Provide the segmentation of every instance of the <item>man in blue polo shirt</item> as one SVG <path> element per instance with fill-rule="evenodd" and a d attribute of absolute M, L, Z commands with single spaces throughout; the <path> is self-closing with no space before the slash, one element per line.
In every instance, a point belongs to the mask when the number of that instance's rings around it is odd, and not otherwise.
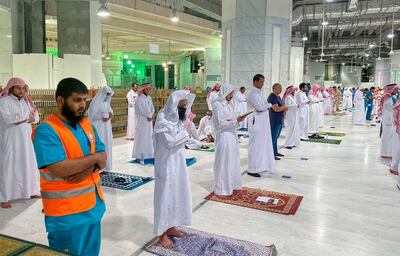
<path fill-rule="evenodd" d="M 284 106 L 281 97 L 279 96 L 282 91 L 282 87 L 280 83 L 275 83 L 272 88 L 272 93 L 268 96 L 268 102 L 273 105 L 269 111 L 271 131 L 275 160 L 280 160 L 279 156 L 280 157 L 285 156 L 278 152 L 277 142 L 283 127 L 284 117 L 284 112 L 288 110 L 288 107 Z"/>
<path fill-rule="evenodd" d="M 45 224 L 50 247 L 63 251 L 79 255 L 99 255 L 101 240 L 101 221 L 106 209 L 101 190 L 96 184 L 90 184 L 93 189 L 92 194 L 81 192 L 81 196 L 92 196 L 95 200 L 92 205 L 88 205 L 90 209 L 85 211 L 77 211 L 72 211 L 70 206 L 82 203 L 82 197 L 72 197 L 81 190 L 77 189 L 80 183 L 86 185 L 91 182 L 92 177 L 98 179 L 99 177 L 97 171 L 103 169 L 106 163 L 105 147 L 93 126 L 95 141 L 90 132 L 83 131 L 92 125 L 83 119 L 86 110 L 87 88 L 81 81 L 71 78 L 61 80 L 56 89 L 57 112 L 38 127 L 34 135 L 34 145 L 38 166 L 41 171 L 41 188 L 45 217 Z M 72 147 L 62 142 L 59 128 L 63 130 L 71 137 L 76 139 L 82 153 L 84 157 L 78 158 L 71 158 L 66 155 Z M 46 183 L 48 189 L 52 185 L 56 186 L 61 184 L 71 190 L 66 191 L 55 191 L 58 193 L 47 193 L 43 191 Z M 65 209 L 59 210 L 51 204 L 56 200 L 62 200 L 67 198 L 69 205 L 62 205 Z M 57 122 L 59 126 L 52 126 L 53 122 L 45 122 L 50 119 Z M 91 146 L 95 142 L 95 152 L 91 153 Z M 45 211 L 52 212 L 61 212 L 61 214 L 49 214 Z M 47 197 L 47 203 L 45 194 L 52 194 L 52 197 Z M 86 126 L 82 128 L 83 120 Z"/>

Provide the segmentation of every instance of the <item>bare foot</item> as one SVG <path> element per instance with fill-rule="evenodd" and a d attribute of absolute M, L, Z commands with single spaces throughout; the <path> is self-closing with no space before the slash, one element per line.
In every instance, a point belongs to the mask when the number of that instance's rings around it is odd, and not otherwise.
<path fill-rule="evenodd" d="M 226 200 L 230 199 L 232 196 L 232 195 L 227 196 L 223 195 L 216 195 L 219 199 Z"/>
<path fill-rule="evenodd" d="M 41 198 L 40 195 L 34 195 L 29 198 L 33 199 L 36 199 Z"/>
<path fill-rule="evenodd" d="M 167 249 L 172 249 L 174 246 L 173 242 L 169 239 L 166 233 L 164 233 L 159 239 L 159 244 L 160 242 L 161 246 Z"/>
<path fill-rule="evenodd" d="M 11 208 L 12 206 L 10 202 L 2 202 L 4 203 L 0 203 L 0 207 L 3 208 Z"/>
<path fill-rule="evenodd" d="M 186 234 L 175 229 L 177 228 L 174 227 L 172 228 L 171 228 L 168 230 L 167 230 L 166 234 L 169 236 L 173 237 L 182 238 L 186 237 Z"/>

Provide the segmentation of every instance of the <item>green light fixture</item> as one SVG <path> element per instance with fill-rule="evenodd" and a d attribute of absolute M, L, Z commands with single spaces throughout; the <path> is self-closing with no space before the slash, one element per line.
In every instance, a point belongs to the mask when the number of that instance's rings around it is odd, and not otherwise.
<path fill-rule="evenodd" d="M 125 53 L 123 58 L 125 59 L 128 59 L 130 57 L 126 54 Z"/>
<path fill-rule="evenodd" d="M 133 64 L 130 66 L 133 68 L 136 66 Z"/>
<path fill-rule="evenodd" d="M 131 59 L 130 61 L 129 59 L 127 62 L 128 65 L 131 65 L 132 63 Z"/>

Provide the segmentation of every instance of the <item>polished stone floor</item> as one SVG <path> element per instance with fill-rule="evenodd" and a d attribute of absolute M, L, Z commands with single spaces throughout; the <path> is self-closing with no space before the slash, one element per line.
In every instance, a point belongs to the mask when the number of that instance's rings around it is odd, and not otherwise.
<path fill-rule="evenodd" d="M 187 156 L 197 156 L 198 162 L 188 169 L 191 183 L 194 211 L 193 220 L 193 228 L 205 231 L 267 245 L 275 244 L 280 255 L 306 256 L 333 255 L 375 255 L 396 256 L 400 255 L 400 192 L 395 187 L 395 177 L 388 173 L 388 163 L 379 159 L 379 146 L 378 127 L 352 127 L 351 122 L 351 114 L 341 117 L 326 117 L 326 130 L 340 131 L 348 133 L 340 145 L 302 143 L 301 147 L 292 150 L 282 149 L 281 152 L 286 155 L 277 165 L 277 170 L 274 174 L 258 179 L 245 175 L 242 180 L 245 186 L 305 196 L 296 215 L 288 216 L 213 202 L 205 202 L 203 198 L 212 191 L 213 183 L 212 172 L 214 153 L 187 151 Z M 141 249 L 153 238 L 153 197 L 154 181 L 132 191 L 126 191 L 104 188 L 107 206 L 107 212 L 103 220 L 103 235 L 101 255 L 150 255 Z M 40 201 L 36 200 L 15 202 L 11 210 L 0 210 L 0 233 L 47 244 Z M 132 143 L 121 138 L 114 140 L 114 171 L 146 176 L 153 176 L 153 169 L 127 163 L 131 156 Z M 240 145 L 242 170 L 246 171 L 247 159 L 247 144 L 243 141 Z M 281 175 L 290 175 L 292 179 L 283 179 Z M 310 160 L 301 160 L 302 156 Z M 281 137 L 280 144 L 285 143 Z"/>

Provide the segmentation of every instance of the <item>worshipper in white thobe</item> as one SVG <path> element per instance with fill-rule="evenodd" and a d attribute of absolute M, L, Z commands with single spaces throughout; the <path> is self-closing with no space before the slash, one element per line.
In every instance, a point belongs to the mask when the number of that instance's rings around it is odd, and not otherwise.
<path fill-rule="evenodd" d="M 217 83 L 218 84 L 215 84 L 213 88 L 209 90 L 209 91 L 207 95 L 207 100 L 208 110 L 212 111 L 212 106 L 214 102 L 218 99 L 219 95 L 219 90 L 220 92 L 221 85 Z"/>
<path fill-rule="evenodd" d="M 300 145 L 300 136 L 299 131 L 300 133 L 299 124 L 299 107 L 296 101 L 294 96 L 297 88 L 293 86 L 287 87 L 282 99 L 286 107 L 288 107 L 288 111 L 285 113 L 286 135 L 285 148 L 290 149 Z"/>
<path fill-rule="evenodd" d="M 132 83 L 132 88 L 128 93 L 126 97 L 127 97 L 128 105 L 128 109 L 127 128 L 127 140 L 134 140 L 135 136 L 136 121 L 135 108 L 135 104 L 138 97 L 137 90 L 137 83 Z"/>
<path fill-rule="evenodd" d="M 321 117 L 320 113 L 321 109 L 319 106 L 320 100 L 318 97 L 319 85 L 315 84 L 309 92 L 308 98 L 309 100 L 309 107 L 310 121 L 309 125 L 310 133 L 312 133 L 311 138 L 319 138 L 320 124 L 320 117 Z"/>
<path fill-rule="evenodd" d="M 317 96 L 319 100 L 318 106 L 319 108 L 319 126 L 321 129 L 324 125 L 324 104 L 326 97 L 324 92 L 325 90 L 323 86 L 320 86 L 317 93 Z"/>
<path fill-rule="evenodd" d="M 113 137 L 111 120 L 113 116 L 113 111 L 111 107 L 111 101 L 114 91 L 108 86 L 104 86 L 98 91 L 96 95 L 91 102 L 88 111 L 88 119 L 96 129 L 99 136 L 101 140 L 105 145 L 105 150 L 107 157 L 107 163 L 104 171 L 112 171 L 112 141 Z"/>
<path fill-rule="evenodd" d="M 135 139 L 133 149 L 132 157 L 138 161 L 154 158 L 153 137 L 153 116 L 155 111 L 151 96 L 150 97 L 151 85 L 146 83 L 141 86 L 139 91 L 137 100 L 135 104 L 135 114 L 136 122 L 135 135 Z"/>
<path fill-rule="evenodd" d="M 301 140 L 308 140 L 309 122 L 309 102 L 310 102 L 306 94 L 306 85 L 305 83 L 301 83 L 299 87 L 301 89 L 295 94 L 296 102 L 299 107 L 298 113 L 299 115 L 299 135 Z"/>
<path fill-rule="evenodd" d="M 162 110 L 158 113 L 154 131 L 155 157 L 155 181 L 154 204 L 154 234 L 160 237 L 160 244 L 166 248 L 172 248 L 174 245 L 170 238 L 171 237 L 183 238 L 187 235 L 175 229 L 175 226 L 189 226 L 192 222 L 192 201 L 184 151 L 189 135 L 184 127 L 184 122 L 191 110 L 195 95 L 186 90 L 173 91 L 169 97 L 166 104 Z"/>
<path fill-rule="evenodd" d="M 397 98 L 393 97 L 395 96 L 398 90 L 397 84 L 392 84 L 385 86 L 384 91 L 384 95 L 383 95 L 379 104 L 378 114 L 378 118 L 380 118 L 381 122 L 382 131 L 381 136 L 381 157 L 389 159 L 392 158 L 392 152 L 393 130 L 393 107 L 396 102 Z"/>
<path fill-rule="evenodd" d="M 0 208 L 12 208 L 11 200 L 21 199 L 38 198 L 40 193 L 39 184 L 39 173 L 36 162 L 36 158 L 31 138 L 32 130 L 32 124 L 37 123 L 39 120 L 37 109 L 28 95 L 28 85 L 20 78 L 14 77 L 8 81 L 7 85 L 4 89 L 0 101 L 0 125 L 1 129 L 0 134 Z"/>
<path fill-rule="evenodd" d="M 352 100 L 352 93 L 351 88 L 346 88 L 343 93 L 342 109 L 345 110 L 351 110 L 353 105 Z"/>
<path fill-rule="evenodd" d="M 248 110 L 254 110 L 256 111 L 248 116 L 249 141 L 248 152 L 248 175 L 255 177 L 261 177 L 260 173 L 268 171 L 271 172 L 275 170 L 275 158 L 273 148 L 271 130 L 269 115 L 269 109 L 273 106 L 267 101 L 267 97 L 263 96 L 261 90 L 264 85 L 264 75 L 258 74 L 253 77 L 253 86 L 247 91 L 246 98 L 248 106 Z"/>
<path fill-rule="evenodd" d="M 390 171 L 393 175 L 394 174 L 398 175 L 400 168 L 400 96 L 393 108 L 393 134 L 394 132 L 392 147 L 393 145 L 392 152 L 392 161 Z M 397 180 L 397 186 L 400 191 L 400 174 Z"/>
<path fill-rule="evenodd" d="M 189 135 L 189 140 L 185 143 L 186 148 L 191 149 L 198 149 L 202 147 L 202 144 L 199 137 L 194 123 L 193 122 L 193 121 L 196 116 L 194 113 L 190 112 L 188 115 L 184 124 L 184 126 Z"/>
<path fill-rule="evenodd" d="M 322 92 L 325 99 L 324 102 L 324 114 L 326 115 L 330 115 L 333 113 L 334 101 L 333 89 L 334 88 L 330 87 L 329 88 L 325 90 Z"/>
<path fill-rule="evenodd" d="M 214 131 L 212 123 L 212 112 L 209 110 L 208 110 L 205 116 L 200 119 L 198 130 L 198 135 L 201 141 L 214 142 Z"/>
<path fill-rule="evenodd" d="M 234 99 L 236 106 L 235 106 L 237 114 L 238 115 L 240 116 L 245 114 L 247 111 L 246 94 L 245 96 L 246 89 L 245 87 L 241 87 L 235 94 L 235 98 Z M 248 127 L 247 124 L 247 118 L 240 122 L 238 129 L 244 129 Z"/>
<path fill-rule="evenodd" d="M 212 112 L 214 113 L 213 117 L 213 121 L 215 129 L 215 147 L 216 149 L 214 165 L 214 194 L 223 199 L 229 198 L 235 192 L 242 190 L 240 159 L 239 144 L 237 138 L 237 129 L 240 123 L 245 117 L 236 115 L 233 99 L 235 91 L 232 85 L 226 83 L 221 86 L 220 96 L 214 104 Z"/>
<path fill-rule="evenodd" d="M 365 106 L 364 97 L 363 88 L 360 86 L 356 92 L 355 94 L 353 103 L 354 103 L 353 122 L 354 125 L 366 125 L 366 110 Z"/>

